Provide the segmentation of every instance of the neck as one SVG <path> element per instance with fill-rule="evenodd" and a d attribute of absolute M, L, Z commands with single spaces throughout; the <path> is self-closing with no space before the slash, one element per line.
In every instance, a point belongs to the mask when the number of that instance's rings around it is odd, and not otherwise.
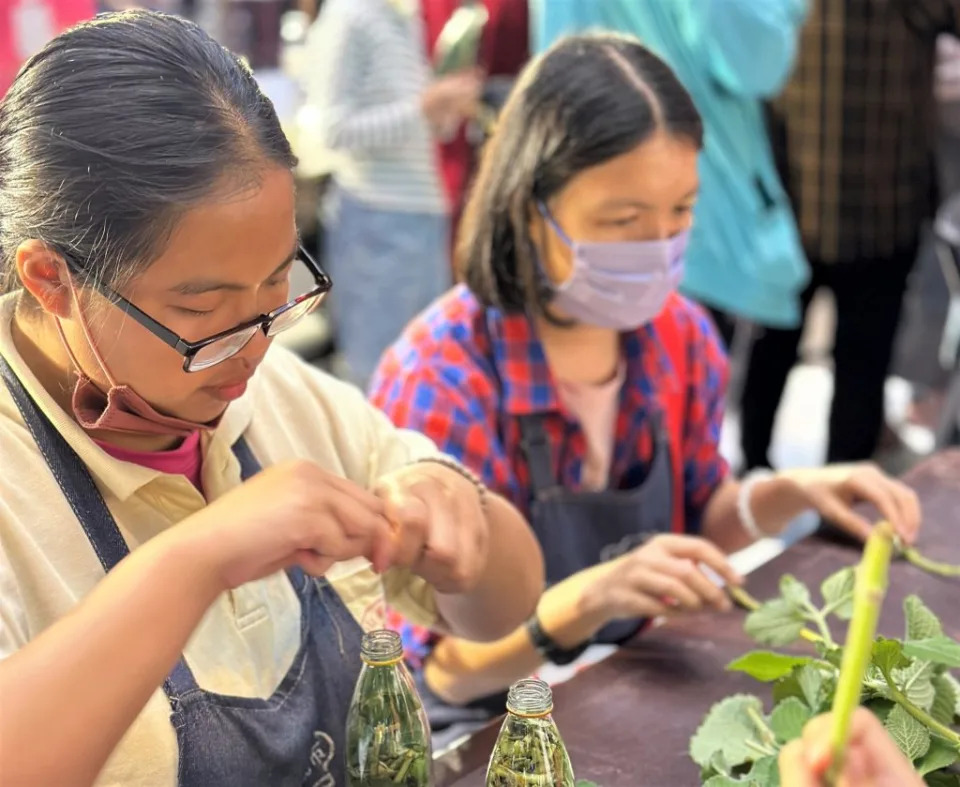
<path fill-rule="evenodd" d="M 564 381 L 597 385 L 610 381 L 617 373 L 621 359 L 620 338 L 618 331 L 585 325 L 577 325 L 570 327 L 558 327 L 542 317 L 537 319 L 538 332 L 551 370 L 555 378 Z"/>
<path fill-rule="evenodd" d="M 21 304 L 17 309 L 12 326 L 13 341 L 18 353 L 50 397 L 68 414 L 73 418 L 72 396 L 76 380 L 71 361 L 49 316 L 29 313 L 29 307 Z M 158 435 L 127 434 L 105 431 L 88 431 L 92 439 L 132 450 L 147 451 L 165 450 L 174 447 L 180 442 L 180 438 Z"/>

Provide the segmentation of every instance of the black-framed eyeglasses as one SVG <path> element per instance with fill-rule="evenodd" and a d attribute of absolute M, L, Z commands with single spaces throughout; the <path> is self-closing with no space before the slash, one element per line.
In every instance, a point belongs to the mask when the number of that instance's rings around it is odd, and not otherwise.
<path fill-rule="evenodd" d="M 303 247 L 299 245 L 297 259 L 305 264 L 314 277 L 315 285 L 307 292 L 266 314 L 262 314 L 230 329 L 197 341 L 187 341 L 152 317 L 97 278 L 92 283 L 98 292 L 127 313 L 137 322 L 166 344 L 184 357 L 183 370 L 188 373 L 208 369 L 236 355 L 262 330 L 265 336 L 272 337 L 291 327 L 318 307 L 332 287 L 332 280 L 319 264 Z M 68 265 L 75 274 L 86 275 L 84 268 L 67 255 L 63 255 Z"/>

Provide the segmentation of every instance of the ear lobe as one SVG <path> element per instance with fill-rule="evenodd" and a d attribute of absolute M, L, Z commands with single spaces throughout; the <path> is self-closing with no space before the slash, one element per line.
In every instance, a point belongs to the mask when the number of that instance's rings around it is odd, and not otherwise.
<path fill-rule="evenodd" d="M 30 240 L 21 244 L 16 251 L 16 263 L 18 275 L 24 287 L 36 300 L 45 311 L 53 316 L 66 319 L 71 317 L 73 304 L 66 265 L 61 257 L 40 241 Z"/>

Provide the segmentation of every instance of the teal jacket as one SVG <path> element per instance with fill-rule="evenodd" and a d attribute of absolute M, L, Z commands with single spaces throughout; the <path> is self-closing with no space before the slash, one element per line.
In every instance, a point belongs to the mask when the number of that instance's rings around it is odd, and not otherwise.
<path fill-rule="evenodd" d="M 808 0 L 530 0 L 533 51 L 542 51 L 563 35 L 603 29 L 634 35 L 669 63 L 691 94 L 704 120 L 705 142 L 699 165 L 701 187 L 682 290 L 702 303 L 767 326 L 785 328 L 800 324 L 799 296 L 810 275 L 790 204 L 777 173 L 765 123 L 762 100 L 778 93 L 790 75 Z"/>

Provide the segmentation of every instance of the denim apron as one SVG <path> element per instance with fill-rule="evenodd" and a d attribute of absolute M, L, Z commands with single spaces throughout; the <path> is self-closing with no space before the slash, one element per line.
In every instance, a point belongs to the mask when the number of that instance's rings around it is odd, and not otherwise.
<path fill-rule="evenodd" d="M 669 442 L 662 428 L 660 415 L 651 418 L 653 450 L 645 478 L 639 485 L 627 490 L 606 490 L 594 492 L 575 492 L 565 489 L 554 476 L 551 450 L 542 414 L 520 417 L 521 448 L 528 462 L 532 490 L 531 525 L 544 552 L 547 586 L 551 586 L 582 570 L 619 557 L 657 534 L 671 532 L 672 514 L 672 479 Z M 610 623 L 598 632 L 595 642 L 619 645 L 634 636 L 644 623 L 637 620 L 618 620 Z"/>
<path fill-rule="evenodd" d="M 266 699 L 225 696 L 201 689 L 182 655 L 162 686 L 171 706 L 171 718 L 179 745 L 179 787 L 295 787 L 342 787 L 345 783 L 344 747 L 346 719 L 360 665 L 361 628 L 333 588 L 323 579 L 313 579 L 296 567 L 287 572 L 301 605 L 301 645 L 289 670 L 271 697 Z M 28 394 L 4 358 L 0 357 L 0 373 L 33 437 L 107 573 L 130 551 L 85 465 Z M 232 446 L 245 481 L 257 473 L 261 467 L 242 437 Z"/>

